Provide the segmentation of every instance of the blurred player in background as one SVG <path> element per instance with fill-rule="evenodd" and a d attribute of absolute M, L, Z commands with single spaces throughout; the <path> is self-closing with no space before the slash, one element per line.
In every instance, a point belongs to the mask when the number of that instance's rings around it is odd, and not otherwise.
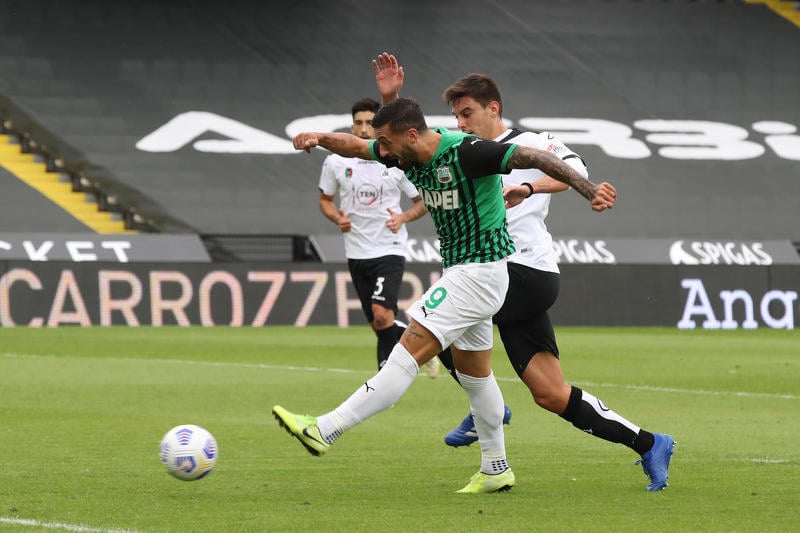
<path fill-rule="evenodd" d="M 517 250 L 509 259 L 509 289 L 503 306 L 494 318 L 510 361 L 521 380 L 527 385 L 537 405 L 560 416 L 586 433 L 631 448 L 641 456 L 640 462 L 650 481 L 647 491 L 657 491 L 667 487 L 668 469 L 674 443 L 670 435 L 649 433 L 606 407 L 603 402 L 586 391 L 566 383 L 560 365 L 554 330 L 547 311 L 555 302 L 560 288 L 560 276 L 552 240 L 545 223 L 549 208 L 550 194 L 568 189 L 567 185 L 549 177 L 537 169 L 517 169 L 501 177 L 506 188 L 508 228 Z M 506 127 L 502 119 L 502 99 L 497 84 L 486 74 L 470 74 L 444 90 L 444 99 L 450 105 L 462 131 L 499 142 L 533 147 L 553 153 L 585 177 L 589 175 L 582 159 L 549 133 L 524 132 Z M 405 73 L 393 55 L 383 53 L 372 63 L 379 91 L 385 104 L 399 97 Z M 449 446 L 467 446 L 478 440 L 472 413 L 444 438 Z M 439 356 L 454 378 L 459 381 L 449 352 L 445 350 Z"/>
<path fill-rule="evenodd" d="M 406 223 L 419 218 L 427 212 L 418 192 L 401 170 L 387 167 L 376 161 L 344 157 L 334 153 L 327 156 L 323 164 L 319 182 L 320 197 L 319 204 L 321 212 L 343 232 L 345 250 L 349 271 L 364 314 L 377 337 L 377 367 L 381 369 L 405 329 L 406 324 L 397 320 L 397 302 L 404 271 L 407 234 Z M 365 98 L 355 102 L 351 109 L 352 122 L 351 133 L 362 139 L 373 139 L 372 118 L 381 105 L 373 99 Z M 438 375 L 438 360 L 434 359 L 425 367 L 431 377 Z M 403 193 L 414 203 L 407 211 L 403 211 L 400 204 Z M 333 202 L 338 193 L 340 197 L 339 208 Z"/>

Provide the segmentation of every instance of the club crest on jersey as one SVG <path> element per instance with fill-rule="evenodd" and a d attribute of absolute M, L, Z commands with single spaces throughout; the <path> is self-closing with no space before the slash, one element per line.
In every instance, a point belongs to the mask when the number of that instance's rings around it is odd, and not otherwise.
<path fill-rule="evenodd" d="M 348 179 L 352 178 L 353 172 L 352 168 L 349 167 L 345 169 L 345 177 Z"/>
<path fill-rule="evenodd" d="M 436 169 L 437 179 L 440 183 L 444 184 L 452 182 L 452 177 L 450 173 L 449 167 L 443 166 Z"/>

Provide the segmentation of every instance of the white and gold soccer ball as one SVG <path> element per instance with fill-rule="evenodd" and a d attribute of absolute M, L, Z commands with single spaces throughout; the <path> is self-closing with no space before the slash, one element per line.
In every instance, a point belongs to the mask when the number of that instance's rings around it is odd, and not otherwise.
<path fill-rule="evenodd" d="M 184 481 L 192 481 L 202 478 L 212 471 L 216 463 L 218 455 L 218 447 L 215 439 L 210 432 L 200 426 L 187 424 L 174 427 L 165 434 L 160 444 L 160 460 L 165 466 L 169 474 Z"/>

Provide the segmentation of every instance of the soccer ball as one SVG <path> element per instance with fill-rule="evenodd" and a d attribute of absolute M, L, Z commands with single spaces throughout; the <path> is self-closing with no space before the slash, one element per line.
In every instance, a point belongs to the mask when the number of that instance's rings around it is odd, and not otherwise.
<path fill-rule="evenodd" d="M 218 449 L 216 441 L 209 431 L 196 425 L 179 425 L 169 430 L 163 437 L 160 447 L 160 459 L 167 469 L 168 473 L 179 479 L 186 481 L 191 481 L 199 479 L 207 475 L 214 468 L 218 455 Z"/>

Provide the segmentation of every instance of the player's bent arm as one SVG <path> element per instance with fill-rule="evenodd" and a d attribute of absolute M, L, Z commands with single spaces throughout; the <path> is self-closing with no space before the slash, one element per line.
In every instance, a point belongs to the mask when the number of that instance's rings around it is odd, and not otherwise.
<path fill-rule="evenodd" d="M 505 201 L 505 207 L 508 208 L 514 207 L 535 194 L 552 194 L 568 190 L 569 186 L 566 184 L 546 176 L 531 182 L 524 182 L 520 185 L 503 187 L 503 194 Z"/>
<path fill-rule="evenodd" d="M 339 213 L 337 208 L 334 203 L 334 196 L 325 194 L 321 192 L 319 202 L 320 210 L 325 217 L 338 226 L 339 224 Z"/>
<path fill-rule="evenodd" d="M 508 169 L 520 169 L 537 168 L 552 178 L 571 187 L 591 202 L 595 197 L 597 185 L 585 178 L 575 169 L 550 152 L 529 147 L 517 145 L 508 160 L 507 165 Z"/>
<path fill-rule="evenodd" d="M 356 157 L 361 159 L 370 160 L 374 159 L 370 150 L 370 144 L 371 140 L 362 139 L 351 134 L 345 133 L 321 133 L 306 132 L 296 135 L 293 139 L 293 144 L 295 149 L 310 152 L 313 147 L 320 146 L 332 152 L 345 157 Z"/>
<path fill-rule="evenodd" d="M 617 197 L 616 189 L 610 183 L 603 182 L 596 186 L 594 198 L 589 202 L 593 211 L 601 212 L 613 208 Z M 533 183 L 529 182 L 524 182 L 520 185 L 512 186 L 503 188 L 503 195 L 505 202 L 505 207 L 510 208 L 515 207 L 534 194 Z"/>
<path fill-rule="evenodd" d="M 525 189 L 524 196 L 517 201 L 512 200 L 510 206 L 516 205 L 522 200 L 535 194 L 553 194 L 565 191 L 569 189 L 569 185 L 549 177 L 545 176 L 537 180 L 522 185 Z M 576 170 L 583 178 L 588 178 L 588 171 L 582 159 L 579 157 L 575 158 L 561 159 L 566 163 Z"/>
<path fill-rule="evenodd" d="M 552 194 L 565 191 L 569 189 L 569 185 L 546 176 L 538 180 L 529 183 L 533 189 L 533 194 Z"/>
<path fill-rule="evenodd" d="M 407 210 L 403 212 L 405 220 L 404 221 L 405 223 L 410 222 L 417 219 L 421 217 L 428 212 L 427 208 L 425 204 L 422 200 L 420 196 L 415 196 L 417 197 L 412 198 L 413 205 Z"/>

